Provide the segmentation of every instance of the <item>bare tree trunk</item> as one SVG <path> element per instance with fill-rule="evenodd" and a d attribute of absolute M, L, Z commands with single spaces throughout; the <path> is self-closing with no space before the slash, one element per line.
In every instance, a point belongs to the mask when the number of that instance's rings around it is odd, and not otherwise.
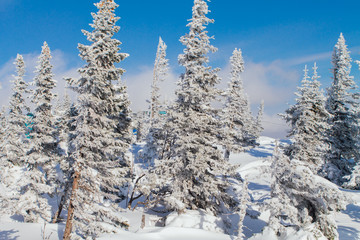
<path fill-rule="evenodd" d="M 227 149 L 225 149 L 225 152 L 224 157 L 226 161 L 229 161 L 230 153 L 231 152 Z"/>
<path fill-rule="evenodd" d="M 142 178 L 146 175 L 144 174 L 141 176 L 135 181 L 134 186 L 130 199 L 127 204 L 128 208 L 131 209 L 131 206 L 133 202 L 134 201 L 138 199 L 142 196 L 144 195 L 141 193 L 136 197 L 134 197 L 135 191 L 137 187 L 137 185 L 141 178 Z"/>
<path fill-rule="evenodd" d="M 146 218 L 145 220 L 145 215 L 143 212 L 142 216 L 141 225 L 141 229 L 144 229 L 146 224 L 145 222 Z"/>
<path fill-rule="evenodd" d="M 137 127 L 137 133 L 136 140 L 137 142 L 141 141 L 142 136 L 142 132 L 143 124 L 142 122 L 141 124 L 139 120 Z"/>
<path fill-rule="evenodd" d="M 57 223 L 58 221 L 64 206 L 66 201 L 71 184 L 71 183 L 72 182 L 68 181 L 65 186 L 64 192 L 62 196 L 61 197 L 60 203 L 59 204 L 58 209 L 54 216 L 53 215 L 52 223 Z"/>
<path fill-rule="evenodd" d="M 71 240 L 70 237 L 71 237 L 73 222 L 74 211 L 73 200 L 75 197 L 76 190 L 78 189 L 78 182 L 80 177 L 80 173 L 77 171 L 75 171 L 74 175 L 74 179 L 73 181 L 71 197 L 68 209 L 68 214 L 67 218 L 66 225 L 64 232 L 63 240 Z"/>

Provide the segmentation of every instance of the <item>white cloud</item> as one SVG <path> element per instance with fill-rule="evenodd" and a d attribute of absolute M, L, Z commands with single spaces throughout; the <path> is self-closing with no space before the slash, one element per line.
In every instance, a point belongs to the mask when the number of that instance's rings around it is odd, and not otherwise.
<path fill-rule="evenodd" d="M 250 62 L 246 64 L 246 68 L 243 77 L 245 91 L 249 96 L 254 109 L 256 110 L 262 100 L 265 100 L 265 111 L 263 120 L 264 128 L 264 135 L 277 138 L 285 138 L 288 125 L 276 114 L 283 111 L 287 106 L 286 104 L 294 97 L 293 93 L 296 89 L 297 84 L 300 76 L 298 72 L 284 67 L 280 61 L 276 61 L 269 64 Z M 146 66 L 142 66 L 137 74 L 126 74 L 122 77 L 128 87 L 129 97 L 132 103 L 131 107 L 134 112 L 148 109 L 148 103 L 145 101 L 150 98 L 153 73 L 152 67 Z M 174 92 L 176 88 L 176 82 L 178 78 L 178 74 L 171 72 L 167 80 L 160 87 L 162 97 L 167 96 L 172 99 L 174 98 Z M 231 65 L 227 65 L 219 74 L 222 78 L 220 88 L 226 89 Z M 254 115 L 258 113 L 254 111 Z"/>
<path fill-rule="evenodd" d="M 11 92 L 11 82 L 13 78 L 12 75 L 13 74 L 15 73 L 15 66 L 13 65 L 14 59 L 11 59 L 0 68 L 0 78 L 2 82 L 1 83 L 2 87 L 0 91 L 1 92 L 0 97 L 0 106 L 6 106 L 8 102 Z"/>
<path fill-rule="evenodd" d="M 131 107 L 134 112 L 145 110 L 147 110 L 149 105 L 146 101 L 150 99 L 151 93 L 151 86 L 153 78 L 153 67 L 144 66 L 139 68 L 139 72 L 135 74 L 127 74 L 126 72 L 122 79 L 126 84 L 128 88 L 129 97 L 131 102 Z M 160 93 L 162 97 L 162 100 L 172 100 L 174 97 L 174 92 L 176 87 L 177 75 L 173 71 L 169 71 L 169 74 L 164 82 L 160 83 Z"/>
<path fill-rule="evenodd" d="M 127 84 L 129 96 L 132 103 L 131 108 L 132 106 L 133 111 L 137 111 L 146 110 L 148 107 L 146 100 L 150 98 L 152 78 L 153 78 L 153 68 L 145 66 L 139 69 L 138 73 L 132 74 L 125 73 L 122 79 Z M 53 67 L 54 78 L 57 82 L 57 86 L 54 92 L 57 92 L 60 98 L 62 97 L 65 90 L 65 84 L 64 77 L 78 78 L 79 76 L 78 71 L 77 73 L 78 66 L 68 68 L 66 56 L 61 50 L 54 50 L 52 53 L 52 58 L 51 63 Z M 0 77 L 2 86 L 0 100 L 0 105 L 6 106 L 7 105 L 12 92 L 11 88 L 12 86 L 13 75 L 15 74 L 16 66 L 12 63 L 16 60 L 13 58 L 0 67 Z M 166 80 L 160 84 L 160 88 L 162 100 L 172 100 L 174 97 L 174 92 L 176 87 L 177 75 L 171 71 L 170 71 Z M 31 53 L 23 55 L 26 66 L 26 72 L 25 81 L 29 83 L 33 81 L 37 64 L 39 53 Z"/>
<path fill-rule="evenodd" d="M 275 61 L 269 64 L 249 62 L 245 64 L 245 70 L 242 76 L 245 91 L 249 95 L 250 101 L 253 105 L 259 105 L 262 100 L 264 100 L 266 106 L 271 107 L 275 107 L 282 104 L 286 104 L 293 96 L 293 91 L 295 90 L 300 77 L 298 72 L 284 67 L 280 61 Z M 230 68 L 230 63 L 218 74 L 222 77 L 221 87 L 226 88 L 229 80 Z"/>
<path fill-rule="evenodd" d="M 54 79 L 57 81 L 57 88 L 53 91 L 58 93 L 60 98 L 63 95 L 65 87 L 65 81 L 62 79 L 65 77 L 78 77 L 77 68 L 78 67 L 70 68 L 67 65 L 67 61 L 66 57 L 62 51 L 58 50 L 54 50 L 52 53 L 52 58 L 51 63 L 53 66 Z M 0 76 L 2 88 L 1 88 L 0 102 L 0 106 L 6 106 L 12 93 L 12 85 L 13 75 L 15 74 L 16 68 L 14 64 L 15 58 L 12 58 L 1 67 L 0 68 Z M 26 74 L 24 78 L 27 83 L 32 82 L 35 76 L 35 72 L 38 60 L 40 53 L 33 53 L 23 54 L 24 59 L 26 67 Z"/>
<path fill-rule="evenodd" d="M 243 76 L 245 91 L 248 95 L 252 104 L 254 111 L 254 116 L 257 112 L 257 108 L 263 99 L 265 103 L 264 124 L 264 135 L 277 138 L 282 138 L 286 136 L 287 126 L 280 118 L 277 114 L 284 111 L 287 106 L 286 104 L 293 99 L 296 87 L 300 79 L 300 73 L 286 66 L 280 61 L 275 61 L 268 64 L 250 62 L 246 63 L 246 67 Z M 153 75 L 153 68 L 148 66 L 139 67 L 139 72 L 135 74 L 127 73 L 122 77 L 128 87 L 129 97 L 132 103 L 131 107 L 134 112 L 143 110 L 147 110 L 149 105 L 146 101 L 150 98 L 151 90 L 151 86 Z M 171 71 L 168 78 L 160 87 L 162 96 L 173 99 L 177 80 L 179 75 Z M 230 63 L 221 70 L 219 74 L 222 79 L 220 84 L 220 88 L 225 89 L 229 79 Z"/>
<path fill-rule="evenodd" d="M 284 138 L 286 134 L 287 125 L 279 118 L 277 114 L 283 112 L 287 107 L 287 103 L 291 102 L 294 97 L 294 92 L 300 79 L 300 72 L 294 70 L 285 65 L 282 61 L 277 60 L 268 64 L 264 63 L 257 63 L 249 61 L 245 63 L 245 70 L 242 76 L 245 92 L 248 96 L 252 105 L 253 113 L 255 116 L 257 113 L 257 109 L 262 100 L 264 100 L 265 108 L 264 119 L 264 135 L 277 138 Z M 230 63 L 218 74 L 222 77 L 221 88 L 226 88 L 229 80 L 230 70 Z"/>
<path fill-rule="evenodd" d="M 250 100 L 253 105 L 254 113 L 261 101 L 265 100 L 265 106 L 264 125 L 265 129 L 264 134 L 273 137 L 280 138 L 286 136 L 286 124 L 283 123 L 276 114 L 282 112 L 287 106 L 286 104 L 294 98 L 293 94 L 300 79 L 301 71 L 297 72 L 284 65 L 282 61 L 275 61 L 270 64 L 250 62 L 247 62 L 243 78 L 245 90 L 249 96 Z M 131 107 L 134 112 L 148 109 L 148 103 L 145 101 L 150 98 L 153 74 L 153 70 L 152 66 L 142 66 L 136 74 L 125 73 L 122 79 L 128 87 L 129 97 L 132 103 Z M 54 50 L 52 53 L 53 57 L 52 61 L 53 69 L 58 86 L 55 90 L 61 97 L 64 91 L 65 82 L 63 77 L 78 77 L 77 67 L 68 67 L 65 54 L 59 50 Z M 3 90 L 1 88 L 0 105 L 6 105 L 11 92 L 11 84 L 12 76 L 15 72 L 14 59 L 10 59 L 7 63 L 0 67 L 0 79 L 2 80 Z M 174 93 L 179 75 L 170 70 L 169 77 L 161 84 L 160 89 L 163 99 L 171 100 L 174 99 Z M 34 73 L 38 58 L 39 53 L 23 54 L 27 68 L 25 80 L 29 83 L 34 77 Z M 229 63 L 219 74 L 222 78 L 221 87 L 226 89 L 230 70 Z"/>
<path fill-rule="evenodd" d="M 286 66 L 294 66 L 302 64 L 306 64 L 306 63 L 319 61 L 327 59 L 331 59 L 332 52 L 324 52 L 322 53 L 321 53 L 305 56 L 300 57 L 286 60 L 280 61 Z"/>
<path fill-rule="evenodd" d="M 255 63 L 251 62 L 247 64 L 246 69 L 244 73 L 244 85 L 252 103 L 257 104 L 264 100 L 267 106 L 270 106 L 287 103 L 293 96 L 293 92 L 299 80 L 299 76 L 298 72 L 290 69 L 283 68 L 280 62 L 275 61 L 268 65 L 260 63 Z"/>
<path fill-rule="evenodd" d="M 281 117 L 276 114 L 272 115 L 264 114 L 262 123 L 264 128 L 264 130 L 262 134 L 264 136 L 269 136 L 278 139 L 282 139 L 286 138 L 288 129 L 289 128 L 285 121 L 281 119 Z"/>

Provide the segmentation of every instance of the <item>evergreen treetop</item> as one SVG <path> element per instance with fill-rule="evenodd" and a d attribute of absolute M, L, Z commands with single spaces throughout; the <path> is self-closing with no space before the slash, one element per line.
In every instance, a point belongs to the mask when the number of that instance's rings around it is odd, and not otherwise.
<path fill-rule="evenodd" d="M 94 5 L 98 8 L 98 13 L 92 13 L 93 19 L 92 32 L 82 31 L 92 44 L 88 45 L 79 44 L 80 57 L 88 63 L 79 69 L 80 79 L 69 79 L 70 87 L 78 93 L 78 114 L 75 121 L 76 128 L 71 143 L 74 175 L 71 199 L 64 239 L 71 239 L 74 235 L 94 238 L 103 232 L 115 231 L 120 226 L 124 226 L 124 220 L 117 213 L 116 203 L 124 199 L 124 194 L 119 190 L 129 182 L 130 160 L 127 153 L 130 147 L 131 139 L 130 122 L 130 104 L 127 94 L 126 86 L 119 81 L 125 70 L 114 65 L 125 59 L 129 54 L 119 53 L 121 42 L 113 37 L 120 29 L 116 24 L 119 19 L 114 12 L 118 5 L 112 0 L 102 0 Z"/>
<path fill-rule="evenodd" d="M 291 159 L 295 159 L 309 163 L 312 170 L 316 172 L 321 169 L 324 164 L 324 157 L 327 150 L 327 139 L 325 133 L 329 129 L 328 120 L 330 115 L 325 108 L 325 102 L 326 100 L 320 87 L 319 77 L 317 73 L 317 67 L 315 62 L 313 69 L 314 73 L 311 80 L 309 76 L 307 66 L 305 66 L 303 79 L 296 95 L 296 103 L 288 108 L 282 116 L 291 126 L 288 137 L 289 136 L 293 137 L 293 143 L 287 148 L 286 153 Z"/>
<path fill-rule="evenodd" d="M 155 171 L 161 178 L 158 182 L 169 191 L 163 199 L 169 208 L 180 212 L 190 209 L 204 209 L 217 213 L 229 206 L 232 199 L 226 192 L 230 184 L 225 178 L 230 172 L 231 166 L 224 160 L 222 152 L 217 148 L 219 132 L 219 119 L 210 103 L 219 96 L 221 92 L 215 87 L 219 80 L 217 69 L 213 70 L 207 65 L 209 60 L 207 54 L 216 50 L 210 43 L 211 38 L 207 36 L 206 25 L 214 21 L 205 16 L 210 12 L 205 0 L 194 0 L 193 14 L 189 24 L 189 33 L 179 39 L 185 46 L 184 53 L 179 56 L 179 64 L 185 67 L 185 73 L 181 75 L 176 93 L 177 99 L 170 112 L 171 116 L 165 127 L 172 136 L 172 144 L 167 154 L 168 158 L 157 163 Z"/>
<path fill-rule="evenodd" d="M 353 76 L 350 75 L 352 59 L 350 57 L 343 34 L 341 34 L 334 48 L 332 59 L 333 69 L 332 67 L 333 77 L 333 81 L 331 86 L 328 90 L 328 99 L 326 103 L 326 108 L 332 117 L 329 122 L 331 127 L 328 133 L 331 148 L 327 158 L 329 163 L 334 164 L 340 171 L 342 176 L 337 176 L 340 178 L 345 174 L 349 173 L 348 164 L 347 160 L 351 159 L 360 160 L 359 149 L 359 141 L 358 137 L 359 129 L 359 113 L 358 115 L 359 104 L 358 100 L 359 96 L 354 90 L 357 89 Z"/>

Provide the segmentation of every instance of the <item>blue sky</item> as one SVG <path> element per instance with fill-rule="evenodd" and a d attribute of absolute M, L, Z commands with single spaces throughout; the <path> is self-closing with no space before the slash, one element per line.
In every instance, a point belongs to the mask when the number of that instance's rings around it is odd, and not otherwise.
<path fill-rule="evenodd" d="M 328 87 L 331 81 L 330 69 L 331 53 L 340 33 L 343 32 L 353 59 L 360 59 L 360 20 L 359 16 L 360 2 L 356 0 L 331 1 L 333 0 L 271 1 L 214 0 L 208 3 L 211 12 L 208 16 L 216 20 L 209 28 L 209 35 L 214 35 L 213 45 L 219 48 L 218 52 L 210 56 L 211 66 L 223 68 L 221 74 L 224 80 L 221 86 L 225 88 L 229 69 L 228 60 L 234 48 L 241 48 L 246 62 L 246 69 L 244 75 L 244 83 L 255 110 L 261 99 L 265 99 L 266 125 L 268 135 L 283 137 L 284 133 L 284 124 L 276 118 L 276 114 L 285 110 L 288 102 L 293 102 L 293 94 L 302 77 L 302 70 L 305 64 L 311 65 L 317 60 L 323 86 Z M 51 1 L 35 0 L 0 0 L 0 27 L 1 31 L 0 44 L 0 79 L 3 88 L 0 100 L 0 104 L 6 104 L 9 93 L 11 75 L 14 69 L 12 63 L 17 53 L 24 54 L 28 67 L 28 82 L 33 76 L 35 63 L 43 42 L 47 41 L 54 54 L 53 62 L 56 78 L 61 86 L 63 76 L 75 75 L 76 71 L 83 63 L 78 56 L 77 44 L 87 42 L 80 29 L 90 30 L 89 24 L 92 20 L 90 13 L 96 11 L 92 0 L 55 0 Z M 177 57 L 183 48 L 178 39 L 187 32 L 186 24 L 191 15 L 192 0 L 173 1 L 165 0 L 141 0 L 133 1 L 117 0 L 119 7 L 115 12 L 122 19 L 117 23 L 122 27 L 116 37 L 123 42 L 122 51 L 131 55 L 120 65 L 128 71 L 123 78 L 129 86 L 129 93 L 135 111 L 145 108 L 151 82 L 152 70 L 158 39 L 160 35 L 168 46 L 168 56 L 172 70 L 167 83 L 164 83 L 165 92 L 172 90 L 177 77 L 182 70 L 177 64 Z M 358 68 L 353 63 L 353 75 L 359 76 Z"/>

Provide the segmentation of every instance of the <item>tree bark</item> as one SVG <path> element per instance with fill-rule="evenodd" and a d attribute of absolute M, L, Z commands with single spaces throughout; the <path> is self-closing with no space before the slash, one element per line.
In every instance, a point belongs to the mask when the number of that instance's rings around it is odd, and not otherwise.
<path fill-rule="evenodd" d="M 137 185 L 141 178 L 142 178 L 146 175 L 144 174 L 138 178 L 135 182 L 134 187 L 132 192 L 131 197 L 127 205 L 130 210 L 131 208 L 132 203 L 135 199 L 136 200 L 142 196 L 144 195 L 141 193 L 136 197 L 134 197 L 135 191 L 137 187 Z"/>
<path fill-rule="evenodd" d="M 143 212 L 142 216 L 141 225 L 141 229 L 144 229 L 146 224 L 145 222 L 146 218 L 145 220 L 145 215 Z"/>
<path fill-rule="evenodd" d="M 224 157 L 226 161 L 229 161 L 230 153 L 231 152 L 227 149 L 225 149 L 225 152 Z"/>
<path fill-rule="evenodd" d="M 68 214 L 67 218 L 66 225 L 64 232 L 63 240 L 71 240 L 71 236 L 73 223 L 74 209 L 73 201 L 75 197 L 76 191 L 78 188 L 78 182 L 80 177 L 80 173 L 77 171 L 75 171 L 74 175 L 74 179 L 73 181 L 71 197 L 68 209 Z"/>
<path fill-rule="evenodd" d="M 59 204 L 58 209 L 54 216 L 53 215 L 52 223 L 57 223 L 61 214 L 63 208 L 65 204 L 67 196 L 68 196 L 68 192 L 71 185 L 71 181 L 67 182 L 65 186 L 64 193 L 61 197 L 61 199 Z"/>

